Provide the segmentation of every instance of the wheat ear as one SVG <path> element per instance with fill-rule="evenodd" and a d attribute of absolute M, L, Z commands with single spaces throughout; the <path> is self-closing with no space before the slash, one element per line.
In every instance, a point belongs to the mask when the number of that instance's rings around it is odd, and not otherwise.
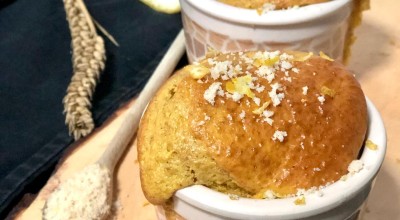
<path fill-rule="evenodd" d="M 97 33 L 90 16 L 82 0 L 64 0 L 64 4 L 72 40 L 72 51 L 73 73 L 71 80 L 66 92 L 66 95 L 63 100 L 64 108 L 64 112 L 66 116 L 65 122 L 69 129 L 69 133 L 76 140 L 89 134 L 94 128 L 94 123 L 90 109 L 92 97 L 101 72 L 105 66 L 105 52 L 104 41 Z"/>

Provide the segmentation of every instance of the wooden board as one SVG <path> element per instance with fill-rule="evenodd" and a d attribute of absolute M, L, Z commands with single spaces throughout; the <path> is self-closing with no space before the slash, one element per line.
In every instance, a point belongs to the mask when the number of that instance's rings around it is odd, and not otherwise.
<path fill-rule="evenodd" d="M 400 140 L 399 136 L 400 132 L 400 27 L 397 22 L 400 21 L 400 14 L 398 10 L 400 6 L 400 0 L 383 0 L 381 1 L 372 1 L 372 10 L 366 12 L 363 24 L 357 31 L 358 39 L 353 48 L 353 55 L 349 66 L 356 74 L 366 94 L 378 108 L 384 118 L 388 136 L 388 149 L 385 161 L 369 199 L 364 217 L 365 220 L 387 219 L 400 219 Z M 29 207 L 17 213 L 17 219 L 41 219 L 41 210 L 49 193 L 58 183 L 97 159 L 104 150 L 124 118 L 126 108 L 122 108 L 102 127 L 84 141 L 76 144 L 60 164 L 56 172 Z M 154 207 L 147 202 L 142 193 L 140 185 L 136 155 L 136 143 L 131 143 L 117 168 L 116 196 L 116 204 L 120 207 L 115 210 L 115 219 L 133 219 L 148 220 L 156 219 Z"/>

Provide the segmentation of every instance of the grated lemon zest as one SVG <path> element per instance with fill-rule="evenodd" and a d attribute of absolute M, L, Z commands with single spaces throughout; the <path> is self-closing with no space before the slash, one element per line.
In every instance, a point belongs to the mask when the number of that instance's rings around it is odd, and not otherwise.
<path fill-rule="evenodd" d="M 320 51 L 319 54 L 320 57 L 329 61 L 335 61 L 323 52 L 321 51 Z"/>

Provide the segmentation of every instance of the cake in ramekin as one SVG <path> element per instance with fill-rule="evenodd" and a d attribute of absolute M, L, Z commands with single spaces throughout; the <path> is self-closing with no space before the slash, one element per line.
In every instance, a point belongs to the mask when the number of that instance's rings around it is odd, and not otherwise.
<path fill-rule="evenodd" d="M 170 201 L 176 191 L 175 202 L 201 204 L 197 208 L 220 218 L 261 218 L 278 216 L 282 218 L 299 214 L 299 218 L 310 215 L 310 210 L 318 206 L 321 213 L 340 205 L 340 200 L 333 200 L 328 196 L 320 201 L 327 200 L 332 203 L 313 201 L 309 203 L 302 196 L 331 186 L 336 187 L 338 181 L 348 175 L 354 176 L 364 167 L 364 163 L 359 157 L 367 132 L 368 119 L 366 99 L 357 81 L 342 64 L 333 60 L 322 52 L 319 56 L 309 52 L 286 51 L 263 51 L 228 53 L 210 51 L 203 60 L 188 66 L 177 73 L 163 86 L 150 103 L 141 121 L 138 137 L 138 155 L 140 164 L 142 188 L 147 199 L 153 204 L 173 207 L 179 209 L 178 204 Z M 189 199 L 185 193 L 193 189 L 192 185 L 201 185 L 207 188 L 193 188 L 205 192 L 198 197 L 210 195 L 232 207 L 238 204 L 248 209 L 233 208 L 230 212 L 219 206 L 225 206 L 211 201 L 200 203 L 193 197 Z M 273 210 L 260 205 L 273 198 L 280 203 L 290 201 L 291 206 Z M 371 182 L 381 163 L 378 156 L 377 169 L 373 169 L 375 173 L 367 178 Z M 357 192 L 368 185 L 361 185 Z M 307 204 L 306 208 L 294 208 Z M 350 194 L 342 194 L 343 199 Z M 319 204 L 326 204 L 322 209 Z"/>

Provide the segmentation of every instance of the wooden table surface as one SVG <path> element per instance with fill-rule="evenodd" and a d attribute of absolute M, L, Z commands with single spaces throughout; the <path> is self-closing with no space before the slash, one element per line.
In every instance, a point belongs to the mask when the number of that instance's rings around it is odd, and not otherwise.
<path fill-rule="evenodd" d="M 350 69 L 354 71 L 366 94 L 378 108 L 384 120 L 388 137 L 388 148 L 386 158 L 379 174 L 374 188 L 368 200 L 366 212 L 364 216 L 364 220 L 389 219 L 393 220 L 400 219 L 400 140 L 399 136 L 400 128 L 400 28 L 398 24 L 400 20 L 400 0 L 381 0 L 372 2 L 372 9 L 364 14 L 363 24 L 357 30 L 358 39 L 353 47 L 353 54 L 349 65 Z M 119 110 L 104 125 L 83 141 L 76 143 L 59 164 L 57 170 L 29 207 L 19 212 L 15 218 L 19 219 L 41 219 L 41 210 L 48 195 L 58 184 L 88 164 L 94 162 L 102 153 L 123 120 L 126 106 Z M 118 166 L 116 175 L 117 179 L 115 188 L 116 196 L 114 204 L 114 219 L 129 219 L 152 220 L 156 219 L 154 207 L 146 201 L 141 190 L 138 171 L 138 164 L 136 158 L 136 145 L 134 140 L 128 148 Z"/>

